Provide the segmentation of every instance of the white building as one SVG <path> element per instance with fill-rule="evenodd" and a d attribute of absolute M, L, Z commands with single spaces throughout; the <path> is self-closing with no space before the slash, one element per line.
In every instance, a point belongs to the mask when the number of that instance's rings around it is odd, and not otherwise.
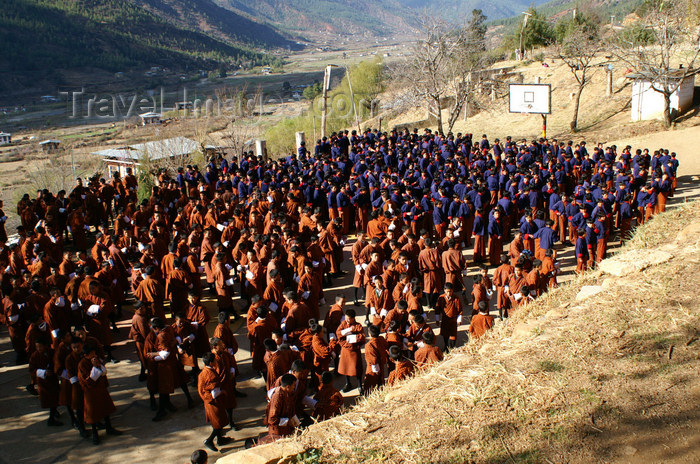
<path fill-rule="evenodd" d="M 633 80 L 631 107 L 631 119 L 633 122 L 647 120 L 663 120 L 664 104 L 664 95 L 652 88 L 652 80 L 648 77 L 641 74 L 631 74 L 626 77 Z M 690 75 L 683 80 L 675 92 L 671 95 L 670 104 L 671 113 L 681 114 L 688 110 L 692 106 L 694 95 L 694 75 Z M 680 78 L 674 81 L 674 85 L 679 82 Z M 658 83 L 655 88 L 660 88 Z"/>
<path fill-rule="evenodd" d="M 49 154 L 57 153 L 59 151 L 59 147 L 61 142 L 59 140 L 49 139 L 39 143 L 40 147 L 41 147 L 43 152 Z"/>
<path fill-rule="evenodd" d="M 161 119 L 161 114 L 153 112 L 149 112 L 139 115 L 142 121 L 143 126 L 155 124 L 159 124 L 162 122 Z"/>
<path fill-rule="evenodd" d="M 9 144 L 12 142 L 11 138 L 13 136 L 9 133 L 0 132 L 0 145 L 4 145 Z"/>
<path fill-rule="evenodd" d="M 113 172 L 119 172 L 123 177 L 126 173 L 126 168 L 130 167 L 138 169 L 144 159 L 151 161 L 156 161 L 168 158 L 174 158 L 188 156 L 195 152 L 201 148 L 199 144 L 193 140 L 183 137 L 177 137 L 166 139 L 127 146 L 102 150 L 90 154 L 101 157 L 106 164 L 110 177 Z"/>

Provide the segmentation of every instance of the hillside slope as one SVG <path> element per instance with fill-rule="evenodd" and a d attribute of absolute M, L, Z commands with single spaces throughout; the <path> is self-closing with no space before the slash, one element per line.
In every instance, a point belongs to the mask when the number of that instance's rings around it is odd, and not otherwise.
<path fill-rule="evenodd" d="M 578 132 L 572 133 L 569 125 L 573 115 L 574 100 L 572 95 L 577 89 L 576 81 L 565 63 L 557 57 L 554 50 L 543 49 L 537 61 L 502 61 L 494 64 L 494 68 L 512 68 L 515 77 L 501 85 L 493 101 L 488 90 L 481 94 L 477 93 L 471 101 L 469 117 L 465 119 L 462 112 L 451 132 L 487 134 L 504 140 L 507 135 L 516 139 L 540 137 L 542 133 L 542 118 L 535 114 L 528 115 L 509 113 L 508 83 L 539 83 L 551 85 L 551 113 L 547 118 L 547 136 L 551 138 L 585 140 L 589 143 L 602 143 L 643 134 L 664 130 L 663 122 L 655 120 L 632 122 L 630 108 L 632 92 L 631 81 L 625 77 L 626 68 L 617 62 L 613 66 L 613 94 L 605 97 L 606 75 L 604 68 L 607 62 L 603 54 L 596 58 L 598 65 L 590 75 L 590 82 L 582 93 L 578 122 Z M 384 127 L 429 127 L 435 130 L 437 126 L 435 117 L 428 119 L 425 107 L 396 111 L 391 108 L 392 101 L 401 97 L 395 89 L 393 94 L 382 96 L 389 108 L 383 116 Z M 676 122 L 676 128 L 688 128 L 700 124 L 697 105 Z M 377 119 L 363 123 L 363 127 L 376 127 Z M 443 121 L 447 121 L 449 116 L 448 110 L 443 109 Z M 443 128 L 446 133 L 448 129 L 446 124 Z M 547 67 L 542 66 L 542 62 L 547 63 Z"/>
<path fill-rule="evenodd" d="M 700 305 L 693 284 L 700 276 L 700 201 L 675 207 L 638 229 L 634 239 L 600 267 L 610 273 L 595 271 L 579 277 L 523 308 L 512 318 L 482 339 L 455 351 L 440 364 L 398 386 L 378 391 L 345 414 L 311 427 L 296 438 L 252 450 L 261 457 L 291 455 L 303 450 L 322 449 L 322 462 L 532 462 L 654 462 L 677 463 L 698 462 L 700 452 L 696 445 L 700 436 L 700 331 Z M 218 460 L 222 464 L 246 462 L 250 457 L 245 451 Z"/>
<path fill-rule="evenodd" d="M 174 22 L 183 28 L 202 32 L 208 35 L 216 37 L 228 42 L 266 47 L 282 47 L 297 48 L 297 45 L 270 25 L 255 21 L 219 6 L 212 0 L 145 0 L 142 5 L 162 18 Z"/>
<path fill-rule="evenodd" d="M 222 63 L 230 64 L 253 58 L 263 62 L 270 58 L 251 50 L 247 45 L 287 45 L 286 39 L 269 27 L 255 24 L 242 17 L 238 23 L 233 22 L 235 14 L 221 10 L 229 16 L 221 16 L 216 22 L 212 22 L 215 11 L 202 8 L 201 15 L 214 25 L 204 32 L 205 24 L 174 24 L 164 6 L 172 8 L 171 14 L 189 15 L 193 7 L 183 0 L 152 0 L 162 6 L 158 15 L 135 2 L 119 0 L 5 0 L 0 9 L 0 41 L 3 45 L 3 52 L 0 56 L 0 70 L 4 75 L 0 88 L 21 88 L 31 83 L 25 82 L 26 76 L 56 78 L 56 70 L 87 67 L 110 71 L 123 71 L 135 67 L 147 68 L 156 65 L 177 69 L 214 69 Z M 198 0 L 193 5 L 204 5 L 211 0 Z M 241 28 L 236 36 L 231 28 Z"/>

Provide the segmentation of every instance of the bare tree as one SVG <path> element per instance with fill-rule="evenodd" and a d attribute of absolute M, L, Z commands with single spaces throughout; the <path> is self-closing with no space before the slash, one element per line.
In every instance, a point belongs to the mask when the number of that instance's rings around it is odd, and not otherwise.
<path fill-rule="evenodd" d="M 239 155 L 250 147 L 256 137 L 260 135 L 261 131 L 260 127 L 243 118 L 239 120 L 233 120 L 226 128 L 223 132 L 224 133 L 223 138 L 226 142 L 228 147 L 234 154 Z"/>
<path fill-rule="evenodd" d="M 451 129 L 468 97 L 470 89 L 468 76 L 471 71 L 479 68 L 480 63 L 475 54 L 483 52 L 483 42 L 476 39 L 477 35 L 469 25 L 457 28 L 444 21 L 429 17 L 422 25 L 423 37 L 417 41 L 410 58 L 398 65 L 393 74 L 408 87 L 410 96 L 417 105 L 427 104 L 429 114 L 436 117 L 439 132 L 443 132 L 442 108 L 446 98 L 453 97 L 448 124 Z"/>
<path fill-rule="evenodd" d="M 487 18 L 480 9 L 474 9 L 472 13 L 472 17 L 463 30 L 459 31 L 459 37 L 458 46 L 454 53 L 449 58 L 447 64 L 447 85 L 452 98 L 449 109 L 448 120 L 448 132 L 452 131 L 466 103 L 474 98 L 474 82 L 472 78 L 473 73 L 486 68 L 489 63 L 489 59 L 486 53 L 486 29 L 485 22 Z"/>
<path fill-rule="evenodd" d="M 697 23 L 697 0 L 648 0 L 648 12 L 641 20 L 644 33 L 640 36 L 619 35 L 615 49 L 615 55 L 636 73 L 652 83 L 650 88 L 664 96 L 664 125 L 669 128 L 677 115 L 671 113 L 671 96 L 675 93 L 686 78 L 691 78 L 698 71 L 693 69 L 700 53 L 700 30 Z"/>
<path fill-rule="evenodd" d="M 572 118 L 570 124 L 570 128 L 573 132 L 577 132 L 580 102 L 581 96 L 586 86 L 590 83 L 593 76 L 599 67 L 594 64 L 596 56 L 603 48 L 602 43 L 595 32 L 591 30 L 584 24 L 580 24 L 575 26 L 559 46 L 557 52 L 560 59 L 565 62 L 577 82 L 577 88 L 574 100 L 574 108 Z"/>
<path fill-rule="evenodd" d="M 99 158 L 89 155 L 79 155 L 75 141 L 65 141 L 59 152 L 46 156 L 36 144 L 34 148 L 34 154 L 28 157 L 31 162 L 27 164 L 24 184 L 31 190 L 47 189 L 55 193 L 61 190 L 68 190 L 73 184 L 76 177 L 104 176 L 104 169 Z"/>
<path fill-rule="evenodd" d="M 224 106 L 225 112 L 225 116 L 230 120 L 222 132 L 225 143 L 236 155 L 240 155 L 242 151 L 248 148 L 255 137 L 259 136 L 261 132 L 257 119 L 263 111 L 263 92 L 261 86 L 257 86 L 253 92 L 248 92 L 247 83 L 244 86 L 230 90 L 219 96 L 220 99 L 225 99 L 226 103 Z"/>

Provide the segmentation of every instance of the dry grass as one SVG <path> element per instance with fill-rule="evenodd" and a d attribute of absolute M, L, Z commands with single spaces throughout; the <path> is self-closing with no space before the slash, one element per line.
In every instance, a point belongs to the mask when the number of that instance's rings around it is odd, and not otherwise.
<path fill-rule="evenodd" d="M 394 388 L 379 390 L 343 415 L 310 428 L 295 439 L 308 448 L 323 448 L 323 462 L 591 462 L 612 459 L 620 454 L 619 444 L 629 437 L 615 437 L 618 423 L 634 421 L 643 415 L 670 413 L 696 406 L 684 396 L 676 396 L 685 385 L 697 383 L 700 364 L 696 327 L 700 327 L 700 312 L 693 287 L 686 284 L 700 274 L 697 233 L 687 238 L 693 243 L 674 243 L 679 232 L 700 222 L 700 202 L 680 206 L 640 228 L 623 251 L 641 253 L 664 242 L 675 244 L 674 259 L 623 278 L 608 278 L 603 292 L 579 303 L 574 298 L 582 285 L 600 284 L 604 277 L 599 270 L 580 276 L 532 304 L 483 339 L 455 351 L 444 362 Z"/>

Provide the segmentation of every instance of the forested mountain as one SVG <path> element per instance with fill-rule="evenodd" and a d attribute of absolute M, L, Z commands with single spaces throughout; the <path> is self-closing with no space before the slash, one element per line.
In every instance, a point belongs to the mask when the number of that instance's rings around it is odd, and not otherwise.
<path fill-rule="evenodd" d="M 616 16 L 616 22 L 622 21 L 625 16 L 633 12 L 643 4 L 644 0 L 590 0 L 586 2 L 581 2 L 578 0 L 550 0 L 546 2 L 535 2 L 538 12 L 547 17 L 552 18 L 556 18 L 570 12 L 575 8 L 579 8 L 597 15 L 603 23 L 609 23 L 611 16 Z M 511 26 L 520 25 L 523 16 L 516 13 L 513 17 L 498 19 L 489 17 L 489 20 L 497 19 L 489 22 L 493 25 L 502 24 L 502 25 Z"/>
<path fill-rule="evenodd" d="M 2 46 L 0 57 L 0 72 L 50 72 L 56 69 L 88 67 L 113 71 L 123 71 L 135 67 L 166 66 L 172 69 L 214 69 L 223 63 L 230 65 L 253 59 L 260 63 L 270 62 L 274 58 L 252 50 L 251 46 L 282 47 L 294 44 L 270 26 L 259 24 L 218 7 L 209 0 L 149 0 L 146 7 L 134 1 L 124 0 L 3 0 L 0 10 L 0 42 Z"/>
<path fill-rule="evenodd" d="M 517 15 L 526 10 L 531 5 L 540 5 L 548 0 L 398 0 L 403 4 L 415 10 L 428 10 L 439 14 L 446 19 L 455 23 L 462 24 L 471 17 L 471 11 L 474 9 L 481 9 L 483 13 L 487 16 L 488 20 L 493 20 L 511 17 Z"/>
<path fill-rule="evenodd" d="M 257 0 L 253 2 L 246 0 L 213 0 L 223 7 L 242 15 L 267 21 L 285 30 L 300 33 L 304 31 L 326 31 L 338 34 L 361 33 L 383 36 L 411 32 L 426 11 L 432 15 L 437 15 L 456 24 L 461 24 L 470 17 L 472 9 L 481 9 L 489 20 L 505 18 L 516 15 L 525 10 L 532 4 L 533 0 Z M 536 6 L 548 0 L 534 0 Z"/>
<path fill-rule="evenodd" d="M 405 7 L 400 0 L 258 0 L 254 1 L 244 0 L 215 0 L 219 5 L 236 13 L 271 22 L 282 29 L 302 34 L 313 34 L 317 32 L 329 32 L 340 35 L 364 33 L 376 36 L 388 36 L 398 33 L 411 31 L 409 25 L 413 23 L 416 11 Z"/>

